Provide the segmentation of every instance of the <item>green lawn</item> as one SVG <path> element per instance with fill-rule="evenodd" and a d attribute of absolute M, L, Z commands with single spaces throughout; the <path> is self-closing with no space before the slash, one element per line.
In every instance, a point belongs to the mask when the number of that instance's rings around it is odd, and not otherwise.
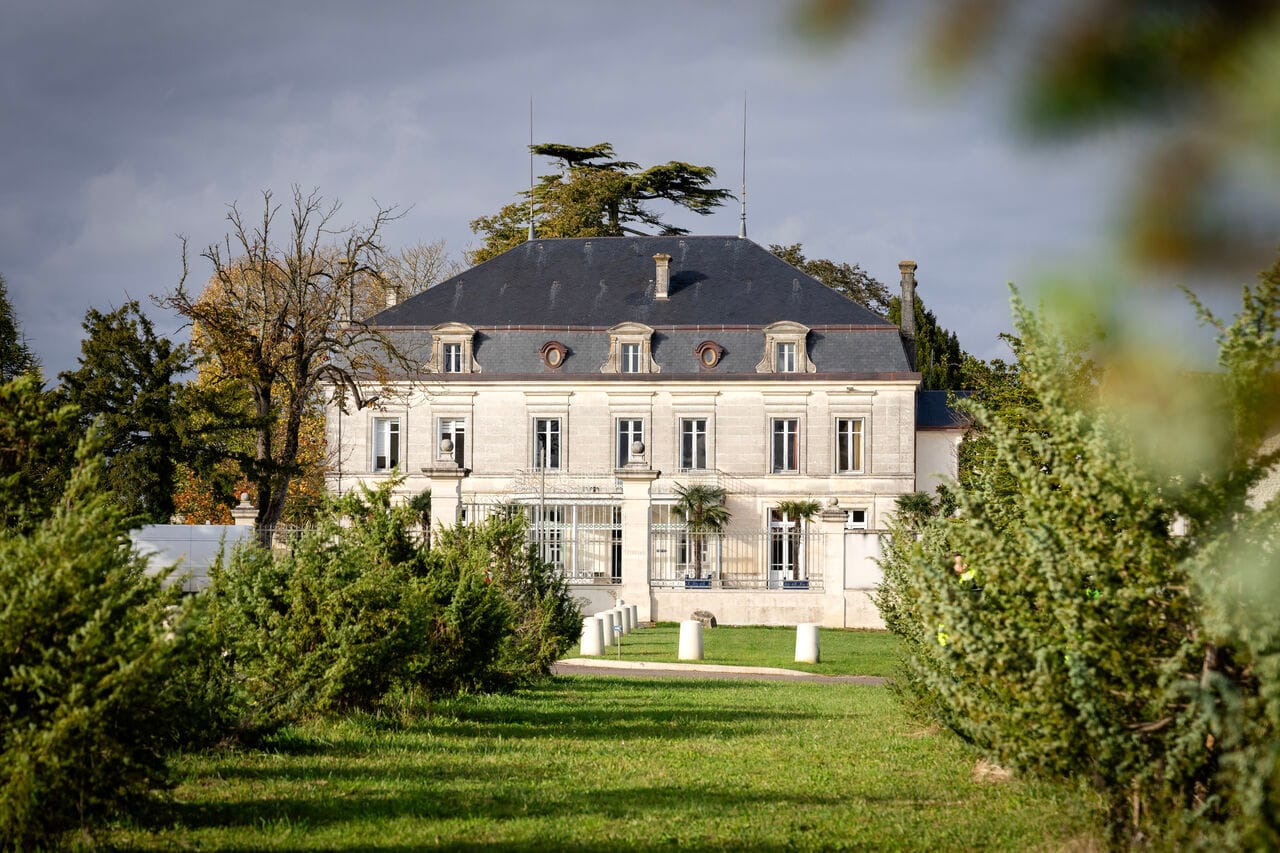
<path fill-rule="evenodd" d="M 888 688 L 844 684 L 564 677 L 513 697 L 472 697 L 439 706 L 433 718 L 403 726 L 363 717 L 286 729 L 260 750 L 188 757 L 179 764 L 183 780 L 168 804 L 147 818 L 114 828 L 100 840 L 118 849 L 326 850 L 447 848 L 451 849 L 590 850 L 846 848 L 931 850 L 1088 848 L 1096 831 L 1089 797 L 1045 784 L 973 782 L 974 759 L 951 737 L 920 729 L 906 718 Z"/>
<path fill-rule="evenodd" d="M 704 663 L 728 665 L 778 667 L 830 675 L 860 675 L 893 676 L 898 656 L 898 639 L 890 632 L 820 629 L 819 636 L 821 661 L 815 665 L 794 662 L 796 631 L 794 627 L 720 627 L 703 630 Z M 677 662 L 679 625 L 675 623 L 659 623 L 656 627 L 639 629 L 622 638 L 621 660 L 660 662 Z M 618 659 L 619 646 L 610 646 L 602 657 Z M 576 647 L 569 655 L 577 655 Z"/>

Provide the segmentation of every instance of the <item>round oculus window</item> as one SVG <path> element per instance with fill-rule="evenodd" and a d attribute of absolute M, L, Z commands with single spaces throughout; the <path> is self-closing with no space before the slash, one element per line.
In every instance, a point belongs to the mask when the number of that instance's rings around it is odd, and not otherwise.
<path fill-rule="evenodd" d="M 700 363 L 703 368 L 713 368 L 717 366 L 724 352 L 724 348 L 713 341 L 708 340 L 703 342 L 694 348 L 694 352 Z"/>
<path fill-rule="evenodd" d="M 557 369 L 562 365 L 567 353 L 567 349 L 564 345 L 557 341 L 549 341 L 540 349 L 540 354 L 545 364 L 552 369 Z"/>

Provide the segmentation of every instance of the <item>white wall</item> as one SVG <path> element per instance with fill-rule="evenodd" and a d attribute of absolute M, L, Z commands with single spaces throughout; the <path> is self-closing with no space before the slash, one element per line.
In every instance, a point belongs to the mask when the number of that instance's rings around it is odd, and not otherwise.
<path fill-rule="evenodd" d="M 932 494 L 941 482 L 956 479 L 958 467 L 958 450 L 963 434 L 960 430 L 921 430 L 916 433 L 915 441 L 916 449 L 915 463 L 916 491 L 926 492 Z"/>

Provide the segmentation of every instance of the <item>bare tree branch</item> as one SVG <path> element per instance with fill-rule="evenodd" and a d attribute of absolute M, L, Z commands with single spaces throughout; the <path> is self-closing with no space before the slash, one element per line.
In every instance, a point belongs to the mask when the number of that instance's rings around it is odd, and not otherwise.
<path fill-rule="evenodd" d="M 193 344 L 215 360 L 222 373 L 243 384 L 252 402 L 255 447 L 252 459 L 242 465 L 257 491 L 258 524 L 265 537 L 281 518 L 290 482 L 296 475 L 300 428 L 322 385 L 333 384 L 351 393 L 358 409 L 368 405 L 370 393 L 395 374 L 407 375 L 411 363 L 383 332 L 361 319 L 379 309 L 380 267 L 386 256 L 380 237 L 385 226 L 400 215 L 395 208 L 379 207 L 369 222 L 338 228 L 333 223 L 341 208 L 338 202 L 326 203 L 317 189 L 306 194 L 294 186 L 283 242 L 273 243 L 284 205 L 273 202 L 272 192 L 264 190 L 261 219 L 250 225 L 237 204 L 228 205 L 229 234 L 201 252 L 214 271 L 200 294 L 189 292 L 185 238 L 182 251 L 183 275 L 175 289 L 157 301 L 186 318 L 193 325 Z"/>

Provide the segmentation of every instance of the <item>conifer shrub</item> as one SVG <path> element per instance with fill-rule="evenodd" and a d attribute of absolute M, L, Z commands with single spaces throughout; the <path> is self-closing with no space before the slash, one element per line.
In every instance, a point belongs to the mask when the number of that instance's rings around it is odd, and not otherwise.
<path fill-rule="evenodd" d="M 1220 325 L 1225 379 L 1218 395 L 1198 399 L 1199 412 L 1226 413 L 1198 440 L 1213 451 L 1191 461 L 1168 450 L 1186 440 L 1187 418 L 1161 423 L 1144 409 L 1101 397 L 1110 384 L 1133 393 L 1124 362 L 1082 370 L 1081 355 L 1015 299 L 1021 389 L 1015 409 L 965 402 L 983 429 L 960 483 L 942 496 L 947 515 L 901 512 L 886 540 L 878 602 L 887 625 L 903 639 L 907 659 L 900 685 L 916 708 L 949 727 L 979 750 L 1019 772 L 1086 781 L 1104 798 L 1111 845 L 1274 848 L 1280 840 L 1280 575 L 1280 498 L 1260 507 L 1250 502 L 1250 490 L 1277 462 L 1262 440 L 1275 423 L 1280 342 L 1280 264 L 1255 292 L 1246 291 L 1245 311 L 1233 326 Z M 1190 536 L 1174 532 L 1188 523 Z"/>
<path fill-rule="evenodd" d="M 550 663 L 574 641 L 580 620 L 563 580 L 527 552 L 521 519 L 498 516 L 476 526 L 444 530 L 433 548 L 418 531 L 422 516 L 418 503 L 392 507 L 391 485 L 359 490 L 331 502 L 327 513 L 284 552 L 244 544 L 212 574 L 211 619 L 234 685 L 246 729 L 274 725 L 301 715 L 380 710 L 408 695 L 433 700 L 469 691 L 511 689 L 549 671 Z"/>
<path fill-rule="evenodd" d="M 524 685 L 548 675 L 552 664 L 579 640 L 581 629 L 581 614 L 569 591 L 567 579 L 550 564 L 539 558 L 536 548 L 527 544 L 525 517 L 513 512 L 491 515 L 482 525 L 456 527 L 443 533 L 432 555 L 446 560 L 472 564 L 476 569 L 486 572 L 489 580 L 506 598 L 513 614 L 512 630 L 502 643 L 498 657 L 486 683 L 488 689 L 503 689 Z"/>
<path fill-rule="evenodd" d="M 195 603 L 178 604 L 179 587 L 164 588 L 161 579 L 144 574 L 145 563 L 132 552 L 121 511 L 113 496 L 101 489 L 103 465 L 100 440 L 92 433 L 78 447 L 74 472 L 52 514 L 25 533 L 9 533 L 0 542 L 0 849 L 28 849 L 58 845 L 61 832 L 77 827 L 86 832 L 98 821 L 123 810 L 166 782 L 165 755 L 196 737 L 189 714 L 191 695 L 175 676 L 190 651 L 186 636 Z"/>

